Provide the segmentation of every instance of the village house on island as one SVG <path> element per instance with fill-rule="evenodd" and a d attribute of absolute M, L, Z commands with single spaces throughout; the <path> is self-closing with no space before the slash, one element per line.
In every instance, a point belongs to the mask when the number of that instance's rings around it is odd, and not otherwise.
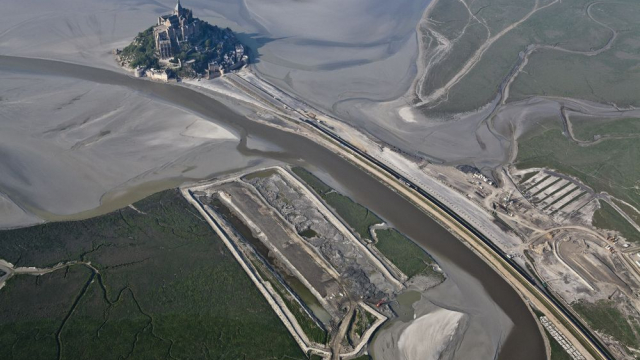
<path fill-rule="evenodd" d="M 236 70 L 248 64 L 249 60 L 248 49 L 236 37 L 232 30 L 228 28 L 223 29 L 194 17 L 191 9 L 184 8 L 179 0 L 171 13 L 157 17 L 157 24 L 138 34 L 132 43 L 121 51 L 116 50 L 117 58 L 121 66 L 132 68 L 135 77 L 147 77 L 154 80 L 167 81 L 171 78 L 202 78 L 211 79 L 221 76 L 226 72 Z"/>

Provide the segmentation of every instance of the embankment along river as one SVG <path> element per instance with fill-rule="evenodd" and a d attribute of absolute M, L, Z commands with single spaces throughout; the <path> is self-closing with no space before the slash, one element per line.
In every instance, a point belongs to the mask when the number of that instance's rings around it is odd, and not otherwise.
<path fill-rule="evenodd" d="M 0 56 L 0 71 L 8 71 L 76 78 L 93 82 L 127 87 L 146 95 L 199 114 L 207 119 L 223 122 L 236 129 L 243 137 L 250 136 L 260 138 L 279 146 L 283 152 L 264 152 L 248 149 L 241 144 L 237 150 L 245 154 L 278 160 L 294 164 L 309 165 L 323 171 L 348 191 L 354 199 L 378 214 L 412 239 L 434 256 L 449 277 L 440 293 L 433 295 L 435 301 L 446 307 L 448 302 L 457 311 L 462 311 L 470 316 L 468 329 L 456 355 L 457 359 L 494 359 L 496 348 L 500 349 L 498 359 L 540 360 L 546 357 L 543 339 L 534 318 L 521 298 L 499 275 L 462 243 L 433 220 L 402 197 L 339 156 L 303 136 L 286 132 L 250 120 L 210 97 L 185 87 L 159 83 L 133 78 L 124 74 L 77 65 L 47 60 L 19 58 Z"/>

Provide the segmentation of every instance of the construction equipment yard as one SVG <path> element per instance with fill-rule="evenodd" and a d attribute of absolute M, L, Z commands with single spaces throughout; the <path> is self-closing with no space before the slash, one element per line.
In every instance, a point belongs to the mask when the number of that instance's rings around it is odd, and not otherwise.
<path fill-rule="evenodd" d="M 549 169 L 512 170 L 502 173 L 502 187 L 492 186 L 481 180 L 482 176 L 474 169 L 461 168 L 458 172 L 438 168 L 440 176 L 460 191 L 469 194 L 468 198 L 482 206 L 509 232 L 518 236 L 523 243 L 502 244 L 504 249 L 510 257 L 527 269 L 546 289 L 572 307 L 576 314 L 592 326 L 608 346 L 621 358 L 627 358 L 625 354 L 638 353 L 640 345 L 637 340 L 622 342 L 615 340 L 625 335 L 612 336 L 614 329 L 608 326 L 607 321 L 598 323 L 592 308 L 598 308 L 609 314 L 609 324 L 618 323 L 629 339 L 640 338 L 640 263 L 638 253 L 640 249 L 634 238 L 625 233 L 594 227 L 597 216 L 609 205 L 614 215 L 636 227 L 633 220 L 620 210 L 614 198 L 606 193 L 598 193 L 577 179 Z"/>

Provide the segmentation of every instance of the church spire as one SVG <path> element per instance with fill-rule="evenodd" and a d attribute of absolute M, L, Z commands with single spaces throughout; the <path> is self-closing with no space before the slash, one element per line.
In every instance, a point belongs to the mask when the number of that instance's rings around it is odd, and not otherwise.
<path fill-rule="evenodd" d="M 174 10 L 174 13 L 178 15 L 182 12 L 182 8 L 183 9 L 181 5 L 180 0 L 178 0 Z"/>

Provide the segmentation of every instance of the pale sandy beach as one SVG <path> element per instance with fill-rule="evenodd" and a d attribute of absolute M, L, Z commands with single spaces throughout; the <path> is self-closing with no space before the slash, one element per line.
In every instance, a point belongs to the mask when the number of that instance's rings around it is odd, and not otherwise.
<path fill-rule="evenodd" d="M 436 360 L 441 359 L 441 354 L 453 338 L 464 315 L 464 314 L 444 309 L 439 309 L 422 316 L 411 323 L 401 334 L 398 342 L 398 346 L 404 359 L 411 360 Z"/>

